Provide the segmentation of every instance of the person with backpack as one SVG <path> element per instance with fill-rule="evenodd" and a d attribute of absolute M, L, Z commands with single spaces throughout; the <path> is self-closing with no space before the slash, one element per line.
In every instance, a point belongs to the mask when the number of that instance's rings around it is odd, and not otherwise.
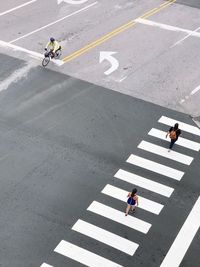
<path fill-rule="evenodd" d="M 173 146 L 178 139 L 179 135 L 181 134 L 181 130 L 179 128 L 179 124 L 177 123 L 175 123 L 174 127 L 171 127 L 168 132 L 167 131 L 166 138 L 168 137 L 168 134 L 171 140 L 169 147 L 168 153 L 169 152 L 170 152 Z"/>
<path fill-rule="evenodd" d="M 128 198 L 127 203 L 127 207 L 125 212 L 125 216 L 127 216 L 129 212 L 130 208 L 132 210 L 130 211 L 134 213 L 135 212 L 135 208 L 136 204 L 137 206 L 139 205 L 138 200 L 138 196 L 136 195 L 137 191 L 137 189 L 135 188 L 131 191 L 133 192 L 129 192 L 127 196 Z"/>

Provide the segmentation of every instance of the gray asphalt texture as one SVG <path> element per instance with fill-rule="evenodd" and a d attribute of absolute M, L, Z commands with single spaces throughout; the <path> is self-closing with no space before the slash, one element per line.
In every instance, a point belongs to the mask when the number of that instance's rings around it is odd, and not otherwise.
<path fill-rule="evenodd" d="M 80 267 L 84 265 L 52 252 L 58 243 L 64 239 L 127 267 L 138 266 L 158 267 L 163 259 L 199 195 L 200 185 L 198 173 L 200 172 L 199 159 L 199 153 L 190 151 L 181 147 L 175 147 L 176 151 L 195 157 L 190 167 L 138 150 L 137 146 L 142 139 L 160 145 L 168 147 L 168 143 L 147 135 L 150 129 L 154 127 L 167 131 L 168 127 L 157 122 L 162 115 L 168 116 L 187 123 L 194 124 L 188 115 L 174 111 L 80 80 L 37 66 L 30 69 L 29 73 L 14 83 L 10 84 L 8 88 L 0 93 L 0 168 L 1 172 L 0 185 L 0 267 L 27 267 L 40 266 L 44 261 L 54 266 L 65 267 Z M 108 183 L 130 191 L 130 184 L 114 180 L 113 176 L 119 168 L 127 170 L 175 188 L 173 195 L 168 199 L 138 187 L 138 194 L 166 205 L 159 216 L 154 215 L 140 209 L 136 213 L 136 217 L 151 223 L 152 227 L 147 235 L 143 234 L 91 213 L 86 210 L 93 200 L 107 204 L 114 208 L 124 211 L 125 205 L 121 202 L 105 196 L 100 193 L 104 186 Z M 80 218 L 135 242 L 140 245 L 135 255 L 132 257 L 80 234 L 73 232 L 70 227 Z M 125 163 L 131 153 L 135 154 L 178 169 L 186 172 L 183 179 L 179 182 Z M 198 232 L 180 267 L 200 267 L 199 253 L 200 245 L 200 237 Z M 25 66 L 27 62 L 0 54 L 0 60 L 4 62 L 0 72 L 0 76 L 6 79 L 12 71 Z M 191 139 L 191 134 L 183 132 L 183 136 Z M 194 141 L 199 142 L 199 138 L 192 136 Z"/>
<path fill-rule="evenodd" d="M 104 42 L 97 45 L 60 67 L 59 71 L 76 78 L 153 103 L 178 111 L 189 114 L 195 119 L 200 121 L 200 111 L 199 107 L 200 97 L 199 91 L 192 95 L 191 92 L 200 85 L 199 74 L 199 56 L 200 46 L 199 37 L 194 37 L 186 32 L 169 30 L 158 27 L 136 23 L 135 25 Z M 72 5 L 62 2 L 59 6 L 56 0 L 38 1 L 0 17 L 1 40 L 32 51 L 40 53 L 44 53 L 44 48 L 50 36 L 54 37 L 59 40 L 63 48 L 62 59 L 70 55 L 133 20 L 167 2 L 162 0 L 103 0 L 99 1 L 89 0 L 81 5 Z M 199 31 L 199 22 L 200 12 L 198 0 L 179 0 L 148 17 L 147 20 L 192 31 Z M 110 66 L 109 60 L 104 60 L 100 65 L 99 56 L 101 51 L 112 51 L 117 53 L 113 56 L 119 61 L 119 68 L 107 77 L 104 73 Z M 23 3 L 25 0 L 10 0 L 1 2 L 0 13 Z M 16 50 L 11 54 L 20 58 L 26 57 Z M 78 11 L 94 3 L 97 3 L 83 11 Z M 64 20 L 58 22 L 59 18 Z"/>
<path fill-rule="evenodd" d="M 176 2 L 181 4 L 186 5 L 197 8 L 200 8 L 200 2 L 197 0 L 177 0 Z"/>

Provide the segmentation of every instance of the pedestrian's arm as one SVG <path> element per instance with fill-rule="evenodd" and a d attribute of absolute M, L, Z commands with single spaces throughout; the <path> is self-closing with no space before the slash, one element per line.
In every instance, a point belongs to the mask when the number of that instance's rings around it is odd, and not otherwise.
<path fill-rule="evenodd" d="M 166 135 L 166 139 L 167 138 L 170 132 L 168 131 Z"/>

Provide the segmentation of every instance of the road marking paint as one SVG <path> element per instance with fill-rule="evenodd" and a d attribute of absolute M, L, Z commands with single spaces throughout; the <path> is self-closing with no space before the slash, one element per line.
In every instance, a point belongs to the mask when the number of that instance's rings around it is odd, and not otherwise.
<path fill-rule="evenodd" d="M 0 12 L 0 16 L 2 16 L 12 12 L 23 7 L 33 3 L 37 1 L 38 0 L 33 0 L 28 2 L 27 2 L 21 5 L 15 7 L 9 10 L 5 11 L 1 13 Z"/>
<path fill-rule="evenodd" d="M 39 267 L 54 267 L 51 265 L 49 265 L 45 263 L 44 263 Z"/>
<path fill-rule="evenodd" d="M 193 31 L 191 31 L 193 32 L 188 34 L 188 35 L 181 39 L 171 46 L 171 48 L 172 48 L 178 45 L 188 38 L 194 34 L 192 33 L 197 33 L 197 32 L 200 28 L 199 26 L 198 28 Z"/>
<path fill-rule="evenodd" d="M 196 93 L 200 90 L 200 85 L 194 89 L 190 94 L 190 95 L 194 95 Z"/>
<path fill-rule="evenodd" d="M 193 157 L 188 156 L 178 152 L 172 151 L 169 153 L 167 148 L 162 147 L 145 141 L 140 141 L 142 142 L 138 145 L 138 149 L 139 148 L 149 152 L 159 155 L 172 160 L 177 161 L 184 164 L 189 165 L 190 165 L 193 160 Z"/>
<path fill-rule="evenodd" d="M 175 120 L 165 116 L 163 116 L 157 121 L 160 123 L 167 125 L 172 126 L 176 123 L 180 124 L 179 125 L 179 128 L 182 130 L 190 133 L 193 134 L 200 136 L 200 129 L 198 127 L 187 124 L 177 120 Z"/>
<path fill-rule="evenodd" d="M 170 267 L 168 266 L 178 267 L 183 259 L 185 254 L 187 251 L 190 245 L 200 226 L 200 198 L 199 196 L 196 202 L 188 216 L 177 236 L 174 241 L 163 261 L 160 267 Z"/>
<path fill-rule="evenodd" d="M 184 174 L 184 172 L 180 171 L 170 167 L 164 165 L 138 156 L 131 154 L 127 160 L 125 161 L 132 164 L 143 168 L 166 176 L 176 180 L 180 181 Z"/>
<path fill-rule="evenodd" d="M 195 142 L 184 138 L 183 137 L 179 137 L 177 141 L 176 140 L 176 144 L 184 147 L 195 151 L 199 151 L 200 149 L 200 143 Z M 148 134 L 152 136 L 169 142 L 170 140 L 169 136 L 166 140 L 166 132 L 153 128 L 149 131 L 149 133 Z M 171 150 L 170 154 L 172 152 Z"/>
<path fill-rule="evenodd" d="M 101 44 L 117 35 L 126 30 L 127 30 L 137 24 L 133 21 L 135 20 L 132 20 L 125 24 L 105 35 L 93 42 L 88 44 L 82 48 L 63 58 L 63 61 L 68 62 L 72 60 L 85 53 L 93 48 L 94 48 Z M 170 5 L 176 1 L 177 0 L 172 0 L 174 1 L 168 1 L 165 3 L 156 8 L 154 8 L 151 10 L 143 14 L 141 17 L 148 17 L 158 12 L 163 9 L 167 6 Z"/>
<path fill-rule="evenodd" d="M 118 81 L 120 82 L 124 81 L 127 77 L 128 76 L 125 76 Z"/>
<path fill-rule="evenodd" d="M 170 0 L 160 5 L 158 8 L 150 10 L 150 11 L 146 13 L 139 17 L 144 18 L 148 18 L 148 17 L 153 15 L 157 13 L 163 9 L 164 8 L 169 7 L 167 6 L 171 5 L 177 1 L 175 0 Z"/>
<path fill-rule="evenodd" d="M 115 175 L 114 176 L 114 177 L 140 187 L 151 191 L 164 196 L 166 197 L 170 197 L 174 190 L 173 188 L 167 186 L 160 183 L 155 182 L 138 175 L 134 174 L 130 172 L 119 169 Z"/>
<path fill-rule="evenodd" d="M 109 33 L 100 38 L 93 42 L 76 51 L 63 59 L 63 61 L 67 62 L 70 61 L 75 58 L 90 50 L 95 47 L 102 43 L 103 43 L 108 40 L 122 32 L 128 29 L 134 25 L 135 25 L 134 21 L 132 20 L 127 23 L 123 25 Z"/>
<path fill-rule="evenodd" d="M 12 43 L 11 44 L 15 42 L 31 35 L 42 30 L 51 26 L 63 20 L 84 11 L 97 4 L 99 2 L 95 2 L 91 4 L 86 6 L 86 7 L 80 9 L 62 18 L 48 24 L 33 31 L 26 34 L 11 41 L 8 43 Z"/>
<path fill-rule="evenodd" d="M 15 45 L 0 40 L 0 46 L 4 47 L 5 48 L 9 48 L 15 51 L 19 51 L 27 54 L 34 58 L 38 59 L 40 60 L 44 58 L 44 55 L 37 52 L 32 51 Z M 61 60 L 55 59 L 57 60 L 52 59 L 51 61 L 55 64 L 59 66 L 63 65 L 65 63 Z"/>
<path fill-rule="evenodd" d="M 135 22 L 146 25 L 157 27 L 161 29 L 170 30 L 168 31 L 182 32 L 190 34 L 191 36 L 200 37 L 200 33 L 185 29 L 169 25 L 160 23 L 145 19 L 139 18 L 135 20 Z"/>
<path fill-rule="evenodd" d="M 16 82 L 23 78 L 23 77 L 27 76 L 29 72 L 34 66 L 34 64 L 30 64 L 26 65 L 19 69 L 16 69 L 13 73 L 0 83 L 0 91 L 2 91 L 8 89 L 8 88 L 11 84 Z"/>
<path fill-rule="evenodd" d="M 135 243 L 117 235 L 110 232 L 94 225 L 79 219 L 74 225 L 72 229 L 84 235 L 88 236 L 97 240 L 105 244 L 121 251 L 129 255 L 133 256 L 139 245 Z"/>
<path fill-rule="evenodd" d="M 124 225 L 141 232 L 146 234 L 149 230 L 151 226 L 151 224 L 139 219 L 135 217 L 129 216 L 125 216 L 125 210 L 122 212 L 103 204 L 96 201 L 93 201 L 89 207 L 86 209 L 88 210 L 99 215 L 103 216 L 116 222 Z"/>
<path fill-rule="evenodd" d="M 139 195 L 139 204 L 138 208 L 140 208 L 158 215 L 164 206 L 163 205 L 156 202 L 150 200 L 146 198 L 144 198 Z M 127 200 L 127 196 L 128 192 L 126 191 L 111 185 L 107 184 L 101 192 L 111 197 L 113 197 L 124 202 L 128 201 Z"/>
<path fill-rule="evenodd" d="M 57 246 L 54 250 L 56 252 L 62 255 L 72 259 L 85 265 L 89 267 L 124 267 L 107 259 L 89 251 L 73 244 L 69 242 L 62 240 Z"/>

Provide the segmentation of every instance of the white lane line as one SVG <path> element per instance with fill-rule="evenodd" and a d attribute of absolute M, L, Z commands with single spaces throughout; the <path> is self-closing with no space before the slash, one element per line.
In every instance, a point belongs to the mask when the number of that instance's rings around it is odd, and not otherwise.
<path fill-rule="evenodd" d="M 57 246 L 54 250 L 56 252 L 62 255 L 72 259 L 85 265 L 89 267 L 124 267 L 120 265 L 107 259 L 89 251 L 73 244 L 69 242 L 62 240 Z"/>
<path fill-rule="evenodd" d="M 181 153 L 176 152 L 174 151 L 170 151 L 170 153 L 169 153 L 167 148 L 162 147 L 143 140 L 138 146 L 138 148 L 142 149 L 149 152 L 159 155 L 172 160 L 188 165 L 190 165 L 193 160 L 193 157 L 188 156 Z"/>
<path fill-rule="evenodd" d="M 198 28 L 193 31 L 183 38 L 181 39 L 171 46 L 171 48 L 172 48 L 178 45 L 191 36 L 194 36 L 194 33 L 197 33 L 200 28 L 199 26 Z"/>
<path fill-rule="evenodd" d="M 164 206 L 161 204 L 150 200 L 139 195 L 139 204 L 138 208 L 140 208 L 158 215 Z M 107 184 L 101 192 L 109 196 L 125 202 L 127 201 L 127 196 L 128 192 L 126 191 L 111 185 Z"/>
<path fill-rule="evenodd" d="M 163 116 L 157 121 L 160 123 L 170 126 L 174 126 L 175 123 L 179 123 L 179 128 L 182 130 L 190 133 L 193 134 L 200 136 L 200 130 L 199 128 L 182 122 L 177 120 L 175 120 L 165 116 Z"/>
<path fill-rule="evenodd" d="M 59 22 L 77 14 L 84 11 L 97 4 L 99 2 L 95 2 L 91 4 L 86 6 L 86 7 L 80 9 L 62 18 L 48 24 L 35 30 L 24 35 L 9 42 L 9 43 L 13 43 L 19 40 L 29 36 L 44 29 L 53 25 Z"/>
<path fill-rule="evenodd" d="M 114 177 L 140 187 L 151 191 L 164 196 L 166 197 L 170 197 L 174 190 L 173 188 L 167 186 L 160 183 L 155 182 L 138 175 L 119 169 L 115 175 L 114 176 Z"/>
<path fill-rule="evenodd" d="M 158 163 L 135 155 L 131 154 L 127 160 L 125 161 L 132 164 L 143 168 L 166 176 L 176 180 L 180 181 L 184 174 L 184 172 L 180 171 L 175 169 Z"/>
<path fill-rule="evenodd" d="M 200 90 L 200 85 L 194 89 L 190 94 L 190 95 L 194 95 L 196 93 Z"/>
<path fill-rule="evenodd" d="M 51 265 L 49 265 L 45 263 L 44 263 L 39 267 L 54 267 Z"/>
<path fill-rule="evenodd" d="M 129 255 L 133 256 L 139 245 L 122 237 L 119 236 L 108 231 L 91 224 L 79 219 L 74 225 L 72 229 L 84 235 L 88 236 L 97 240 L 105 244 L 121 251 Z"/>
<path fill-rule="evenodd" d="M 29 71 L 34 67 L 34 64 L 29 64 L 22 67 L 23 68 L 18 69 L 15 71 L 13 73 L 0 83 L 0 92 L 4 90 L 8 89 L 9 86 L 13 83 L 15 83 L 20 80 L 24 77 L 28 75 Z"/>
<path fill-rule="evenodd" d="M 150 20 L 139 18 L 137 19 L 134 20 L 134 21 L 142 24 L 152 26 L 157 27 L 161 29 L 170 30 L 168 31 L 183 32 L 189 34 L 191 36 L 200 37 L 200 33 L 182 28 L 177 27 L 169 25 L 156 22 Z"/>
<path fill-rule="evenodd" d="M 128 76 L 125 76 L 118 81 L 120 82 L 124 81 L 127 77 Z"/>
<path fill-rule="evenodd" d="M 196 202 L 187 218 L 178 234 L 169 250 L 162 263 L 159 267 L 170 267 L 168 266 L 178 267 L 181 263 L 182 260 L 190 245 L 200 226 L 200 197 L 199 197 Z"/>
<path fill-rule="evenodd" d="M 27 2 L 21 5 L 15 7 L 9 10 L 5 11 L 1 13 L 0 12 L 0 16 L 3 16 L 4 15 L 12 12 L 23 7 L 33 3 L 37 1 L 38 0 L 34 0 Z"/>
<path fill-rule="evenodd" d="M 34 58 L 39 59 L 37 60 L 42 60 L 44 57 L 44 55 L 37 52 L 32 51 L 15 45 L 0 40 L 0 46 L 6 48 L 12 49 L 14 51 L 19 51 L 29 55 Z M 65 63 L 61 60 L 59 60 L 55 59 L 57 60 L 52 59 L 51 61 L 55 64 L 59 66 L 63 65 Z"/>
<path fill-rule="evenodd" d="M 176 144 L 181 146 L 195 151 L 199 151 L 200 149 L 200 143 L 195 142 L 184 138 L 183 137 L 179 137 L 177 141 L 176 140 Z M 169 142 L 170 140 L 169 136 L 166 140 L 166 132 L 153 128 L 149 131 L 149 133 L 148 134 L 152 136 Z"/>
<path fill-rule="evenodd" d="M 89 207 L 86 209 L 97 214 L 105 217 L 114 221 L 118 223 L 120 223 L 131 228 L 146 234 L 149 230 L 151 226 L 151 224 L 139 219 L 132 216 L 125 216 L 125 210 L 122 212 L 103 204 L 96 201 L 93 201 Z"/>

